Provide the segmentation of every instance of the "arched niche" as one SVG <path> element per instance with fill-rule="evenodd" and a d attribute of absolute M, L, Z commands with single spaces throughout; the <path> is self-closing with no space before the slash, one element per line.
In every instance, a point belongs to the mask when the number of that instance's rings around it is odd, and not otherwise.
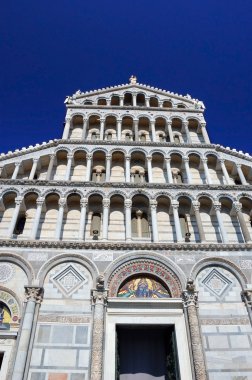
<path fill-rule="evenodd" d="M 159 283 L 169 293 L 170 297 L 175 298 L 181 297 L 181 292 L 182 290 L 180 281 L 176 274 L 169 268 L 162 263 L 158 261 L 150 259 L 146 259 L 136 259 L 128 261 L 114 270 L 108 280 L 109 296 L 112 297 L 117 297 L 120 290 L 126 283 L 132 279 L 142 278 L 151 279 L 155 280 L 157 284 Z"/>

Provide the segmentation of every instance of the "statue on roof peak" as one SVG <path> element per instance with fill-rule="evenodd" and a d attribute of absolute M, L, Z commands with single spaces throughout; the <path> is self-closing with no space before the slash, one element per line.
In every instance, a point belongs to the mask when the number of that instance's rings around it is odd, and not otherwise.
<path fill-rule="evenodd" d="M 136 84 L 137 82 L 137 77 L 133 75 L 130 75 L 132 76 L 128 79 L 130 80 L 130 84 Z"/>

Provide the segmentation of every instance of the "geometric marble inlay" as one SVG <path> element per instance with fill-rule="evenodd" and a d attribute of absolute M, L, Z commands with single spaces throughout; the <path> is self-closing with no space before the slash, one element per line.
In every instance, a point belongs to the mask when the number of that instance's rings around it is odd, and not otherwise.
<path fill-rule="evenodd" d="M 74 292 L 87 282 L 87 279 L 80 273 L 76 267 L 71 264 L 66 268 L 65 268 L 54 276 L 52 279 L 53 283 L 57 286 L 57 288 L 68 296 L 72 295 Z"/>
<path fill-rule="evenodd" d="M 3 283 L 9 281 L 13 276 L 15 272 L 13 266 L 11 264 L 7 263 L 4 263 L 0 264 L 0 282 Z"/>
<path fill-rule="evenodd" d="M 226 292 L 232 283 L 228 278 L 215 269 L 213 269 L 202 281 L 203 284 L 207 287 L 209 291 L 219 298 L 223 297 L 223 296 Z"/>

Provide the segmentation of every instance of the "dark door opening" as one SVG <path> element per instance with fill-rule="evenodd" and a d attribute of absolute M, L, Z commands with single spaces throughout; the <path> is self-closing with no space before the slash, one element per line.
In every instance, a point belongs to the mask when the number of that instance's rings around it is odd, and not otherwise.
<path fill-rule="evenodd" d="M 117 335 L 116 380 L 180 380 L 176 342 L 174 326 L 157 326 L 153 325 L 141 326 L 137 325 L 133 326 L 121 325 L 117 327 Z"/>
<path fill-rule="evenodd" d="M 5 352 L 0 352 L 0 371 L 1 369 L 3 361 L 4 353 Z"/>

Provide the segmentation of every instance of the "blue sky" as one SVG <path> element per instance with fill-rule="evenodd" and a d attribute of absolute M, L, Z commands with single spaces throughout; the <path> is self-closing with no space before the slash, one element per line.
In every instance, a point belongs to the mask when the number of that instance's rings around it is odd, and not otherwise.
<path fill-rule="evenodd" d="M 204 101 L 206 108 L 205 116 L 210 137 L 213 142 L 252 154 L 251 139 L 252 114 L 251 110 L 252 98 L 252 21 L 252 0 L 193 0 L 189 1 L 147 0 L 130 0 L 126 1 L 106 0 L 89 1 L 85 0 L 21 1 L 16 0 L 2 3 L 0 26 L 1 75 L 1 136 L 0 151 L 4 152 L 61 137 L 63 123 L 65 115 L 64 100 L 66 95 L 70 95 L 78 89 L 84 91 L 128 82 L 130 74 L 136 74 L 139 82 L 182 94 L 190 94 L 194 97 Z"/>

